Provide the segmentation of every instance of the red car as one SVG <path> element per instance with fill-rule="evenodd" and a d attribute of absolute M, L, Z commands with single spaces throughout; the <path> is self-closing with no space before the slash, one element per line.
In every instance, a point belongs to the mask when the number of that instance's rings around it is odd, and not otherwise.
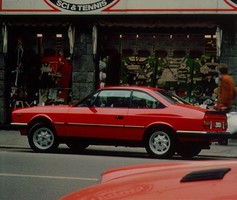
<path fill-rule="evenodd" d="M 159 158 L 169 158 L 176 152 L 183 157 L 190 158 L 199 154 L 202 149 L 207 149 L 213 141 L 217 141 L 222 138 L 227 138 L 231 135 L 226 132 L 227 128 L 227 119 L 226 114 L 214 111 L 210 111 L 190 105 L 182 99 L 173 94 L 161 89 L 144 87 L 125 87 L 119 86 L 100 89 L 74 105 L 66 106 L 40 106 L 28 108 L 18 109 L 12 112 L 12 125 L 18 127 L 22 135 L 26 135 L 33 150 L 37 152 L 49 152 L 55 150 L 60 143 L 66 143 L 68 147 L 74 150 L 82 150 L 91 145 L 104 145 L 144 147 L 150 155 Z"/>
<path fill-rule="evenodd" d="M 63 197 L 61 200 L 131 200 L 154 200 L 158 199 L 160 200 L 195 199 L 206 200 L 237 199 L 236 181 L 237 169 L 237 161 L 182 161 L 184 162 L 154 164 L 131 166 L 114 169 L 104 172 L 102 176 L 101 183 L 87 188 L 77 192 L 75 192 Z"/>

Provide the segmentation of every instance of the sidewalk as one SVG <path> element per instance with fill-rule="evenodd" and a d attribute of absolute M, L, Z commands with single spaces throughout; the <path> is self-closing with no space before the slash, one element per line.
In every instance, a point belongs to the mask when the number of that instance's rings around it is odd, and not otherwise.
<path fill-rule="evenodd" d="M 25 148 L 30 148 L 27 137 L 23 136 L 20 135 L 19 131 L 11 130 L 0 130 L 0 149 L 2 146 L 2 148 L 6 147 L 6 148 L 10 147 Z M 205 156 L 215 156 L 222 157 L 237 158 L 237 139 L 229 139 L 229 144 L 227 145 L 220 145 L 217 143 L 212 144 L 210 150 L 202 150 L 200 154 L 198 155 Z"/>
<path fill-rule="evenodd" d="M 235 139 L 229 139 L 228 145 L 220 145 L 217 143 L 212 144 L 210 150 L 202 150 L 200 154 L 198 155 L 209 156 L 217 156 L 222 157 L 237 158 L 237 140 Z"/>
<path fill-rule="evenodd" d="M 27 137 L 21 136 L 19 131 L 13 130 L 0 130 L 0 147 L 14 147 L 25 148 L 29 147 L 30 148 L 29 146 Z"/>

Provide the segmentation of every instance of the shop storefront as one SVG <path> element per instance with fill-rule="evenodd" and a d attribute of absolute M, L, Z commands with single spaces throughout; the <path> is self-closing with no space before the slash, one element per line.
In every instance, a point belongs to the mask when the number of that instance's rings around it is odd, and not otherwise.
<path fill-rule="evenodd" d="M 130 24 L 128 29 L 121 30 L 122 24 L 119 32 L 113 31 L 113 29 L 105 31 L 102 38 L 102 44 L 108 53 L 106 61 L 110 61 L 107 68 L 106 75 L 107 75 L 106 84 L 135 85 L 142 85 L 154 87 L 160 87 L 173 90 L 179 95 L 191 102 L 199 100 L 198 97 L 205 96 L 211 96 L 216 85 L 215 80 L 218 76 L 216 69 L 220 58 L 217 56 L 216 35 L 218 28 L 213 22 L 208 22 L 206 19 L 204 24 L 199 20 L 197 24 L 189 20 L 185 23 L 180 24 L 184 19 L 173 20 L 173 22 L 169 21 L 168 26 L 162 23 L 153 25 L 151 20 L 147 19 L 147 25 L 140 23 L 140 30 L 131 28 L 136 24 Z M 115 65 L 119 62 L 119 66 Z"/>
<path fill-rule="evenodd" d="M 237 5 L 235 1 L 227 0 L 219 1 L 207 0 L 204 6 L 197 0 L 183 1 L 169 0 L 165 1 L 157 0 L 140 1 L 130 0 L 93 0 L 89 1 L 83 0 L 42 0 L 36 2 L 32 0 L 14 0 L 10 2 L 6 0 L 0 0 L 0 18 L 2 27 L 0 67 L 0 124 L 9 124 L 12 109 L 23 107 L 52 104 L 70 104 L 85 96 L 99 87 L 103 87 L 107 85 L 142 85 L 154 87 L 160 87 L 171 90 L 191 103 L 212 103 L 214 90 L 217 86 L 216 80 L 218 76 L 216 66 L 221 62 L 226 62 L 230 67 L 233 76 L 237 82 L 237 47 L 236 43 L 237 27 L 236 19 Z"/>

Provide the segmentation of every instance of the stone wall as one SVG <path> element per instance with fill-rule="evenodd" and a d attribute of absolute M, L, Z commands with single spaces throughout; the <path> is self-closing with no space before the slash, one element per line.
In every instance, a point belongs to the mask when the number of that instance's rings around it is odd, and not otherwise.
<path fill-rule="evenodd" d="M 72 87 L 72 101 L 74 102 L 82 98 L 83 98 L 95 90 L 95 65 L 92 48 L 92 30 L 91 30 L 87 32 L 77 32 L 76 30 L 76 38 L 74 50 L 73 61 L 72 66 L 73 64 Z"/>

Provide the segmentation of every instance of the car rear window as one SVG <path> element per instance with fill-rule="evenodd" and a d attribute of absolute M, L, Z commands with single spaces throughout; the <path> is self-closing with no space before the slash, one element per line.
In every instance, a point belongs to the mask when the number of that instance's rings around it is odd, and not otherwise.
<path fill-rule="evenodd" d="M 132 95 L 131 108 L 144 108 L 149 109 L 164 108 L 165 106 L 160 102 L 156 99 L 150 95 L 144 92 L 140 91 L 133 91 Z"/>
<path fill-rule="evenodd" d="M 191 104 L 189 103 L 180 97 L 173 93 L 165 90 L 156 90 L 157 93 L 169 102 L 173 104 Z"/>

